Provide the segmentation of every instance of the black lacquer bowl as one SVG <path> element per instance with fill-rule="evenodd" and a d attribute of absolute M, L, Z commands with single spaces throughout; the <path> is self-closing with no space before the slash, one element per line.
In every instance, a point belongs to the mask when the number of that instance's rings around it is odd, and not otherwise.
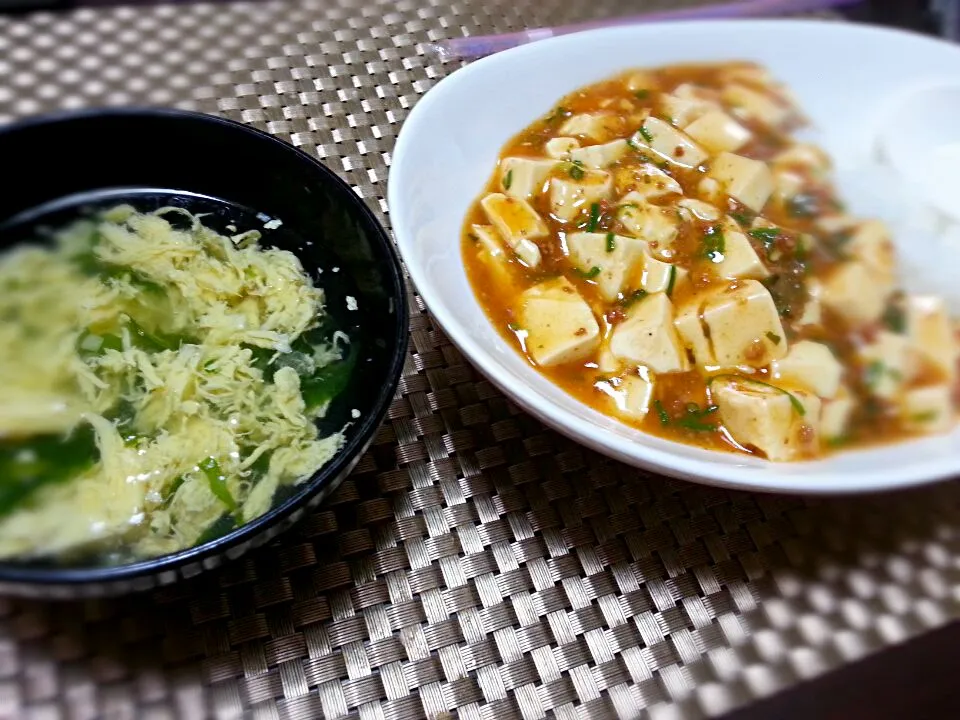
<path fill-rule="evenodd" d="M 124 565 L 0 563 L 0 593 L 49 598 L 107 595 L 149 589 L 214 568 L 274 538 L 326 498 L 351 471 L 370 444 L 385 415 L 399 380 L 407 345 L 407 307 L 401 268 L 389 236 L 353 190 L 324 165 L 284 142 L 244 125 L 206 115 L 154 109 L 97 110 L 39 118 L 0 129 L 0 155 L 8 174 L 0 198 L 0 250 L 34 236 L 38 226 L 56 227 L 84 213 L 126 202 L 143 211 L 172 205 L 207 214 L 203 223 L 222 232 L 231 224 L 242 230 L 259 228 L 277 218 L 283 224 L 264 233 L 262 244 L 292 251 L 326 294 L 328 312 L 359 348 L 359 361 L 346 390 L 332 404 L 323 424 L 328 432 L 347 425 L 345 446 L 326 467 L 276 501 L 268 513 L 214 540 L 177 553 Z M 356 309 L 349 309 L 346 297 L 356 298 Z"/>

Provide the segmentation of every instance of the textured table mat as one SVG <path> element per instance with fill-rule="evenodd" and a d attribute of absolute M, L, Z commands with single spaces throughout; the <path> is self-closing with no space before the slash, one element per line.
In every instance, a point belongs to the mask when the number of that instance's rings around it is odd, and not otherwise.
<path fill-rule="evenodd" d="M 75 604 L 0 601 L 0 718 L 355 718 L 375 720 L 459 716 L 465 718 L 650 718 L 665 720 L 713 716 L 948 622 L 960 613 L 960 484 L 954 482 L 884 497 L 812 501 L 720 491 L 645 475 L 583 450 L 517 411 L 456 352 L 412 294 L 411 351 L 400 388 L 374 446 L 333 500 L 282 541 L 215 573 L 148 596 Z M 441 37 L 554 24 L 671 3 L 622 4 L 614 0 L 332 2 L 302 4 L 187 5 L 113 9 L 0 20 L 0 115 L 4 119 L 62 107 L 123 103 L 172 104 L 224 114 L 272 131 L 324 160 L 382 215 L 391 147 L 407 111 L 450 67 L 431 63 L 420 44 Z"/>

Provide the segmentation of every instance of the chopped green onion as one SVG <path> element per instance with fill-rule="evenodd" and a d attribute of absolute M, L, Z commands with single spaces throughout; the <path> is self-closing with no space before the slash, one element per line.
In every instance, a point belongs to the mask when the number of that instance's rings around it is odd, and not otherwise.
<path fill-rule="evenodd" d="M 558 106 L 552 114 L 547 118 L 547 122 L 553 123 L 561 119 L 570 115 L 570 111 L 566 108 L 562 106 Z"/>
<path fill-rule="evenodd" d="M 710 415 L 718 411 L 719 407 L 716 405 L 711 405 L 701 409 L 699 405 L 695 402 L 691 402 L 686 405 L 685 410 L 687 415 L 700 418 Z"/>
<path fill-rule="evenodd" d="M 650 91 L 646 89 L 642 89 L 635 92 L 634 94 L 638 99 L 643 100 L 647 99 L 650 95 Z"/>
<path fill-rule="evenodd" d="M 610 253 L 614 251 L 616 247 L 616 238 L 614 232 L 609 232 L 606 236 L 606 241 L 605 248 L 607 253 Z"/>
<path fill-rule="evenodd" d="M 676 421 L 677 426 L 681 427 L 688 430 L 696 432 L 712 432 L 718 430 L 718 425 L 711 423 L 706 423 L 692 417 L 682 418 Z"/>
<path fill-rule="evenodd" d="M 668 426 L 670 423 L 670 417 L 660 400 L 655 400 L 654 405 L 655 409 L 659 417 L 660 421 L 663 426 Z"/>
<path fill-rule="evenodd" d="M 577 270 L 577 273 L 582 277 L 586 279 L 591 279 L 595 277 L 601 273 L 601 268 L 597 266 L 593 266 L 589 271 Z"/>
<path fill-rule="evenodd" d="M 578 160 L 573 160 L 568 170 L 568 173 L 571 178 L 575 180 L 579 180 L 583 178 L 585 174 L 583 167 L 582 162 Z"/>
<path fill-rule="evenodd" d="M 586 228 L 587 232 L 593 232 L 598 228 L 600 213 L 600 207 L 599 203 L 592 203 L 590 207 L 590 213 L 588 222 Z"/>
<path fill-rule="evenodd" d="M 522 329 L 520 325 L 518 323 L 514 322 L 510 322 L 507 326 L 509 330 L 516 332 L 521 330 Z"/>
<path fill-rule="evenodd" d="M 748 213 L 742 212 L 734 212 L 730 214 L 741 226 L 747 225 L 753 221 L 751 217 Z"/>
<path fill-rule="evenodd" d="M 740 375 L 730 374 L 719 374 L 711 377 L 707 383 L 707 387 L 710 388 L 715 380 L 720 379 L 730 379 L 742 382 L 751 383 L 775 390 L 787 396 L 793 408 L 801 417 L 805 416 L 806 412 L 805 408 L 801 401 L 792 393 L 784 389 L 766 382 Z"/>
<path fill-rule="evenodd" d="M 902 307 L 896 304 L 891 304 L 886 309 L 882 318 L 885 325 L 893 332 L 899 334 L 903 334 L 906 330 L 906 318 Z"/>
<path fill-rule="evenodd" d="M 504 189 L 509 190 L 512 184 L 513 176 L 513 171 L 511 168 L 506 174 L 503 179 L 503 185 Z"/>
<path fill-rule="evenodd" d="M 647 296 L 647 290 L 639 289 L 633 292 L 629 295 L 622 298 L 619 302 L 620 305 L 625 308 L 630 306 Z"/>
<path fill-rule="evenodd" d="M 703 249 L 703 255 L 715 263 L 723 262 L 725 249 L 725 240 L 722 231 L 716 227 L 709 227 L 702 239 Z"/>
<path fill-rule="evenodd" d="M 882 380 L 886 370 L 885 364 L 879 360 L 874 360 L 865 368 L 864 377 L 864 383 L 868 388 L 875 389 Z"/>
<path fill-rule="evenodd" d="M 674 289 L 677 275 L 677 271 L 676 266 L 671 266 L 669 276 L 668 285 L 666 289 L 666 293 L 667 297 L 671 297 Z"/>
<path fill-rule="evenodd" d="M 939 418 L 939 413 L 935 410 L 931 410 L 926 412 L 920 413 L 910 416 L 911 422 L 924 423 L 931 422 Z"/>
<path fill-rule="evenodd" d="M 780 237 L 780 230 L 777 228 L 758 228 L 748 231 L 750 236 L 760 241 L 763 245 L 768 259 L 771 259 L 775 245 L 776 240 Z"/>
<path fill-rule="evenodd" d="M 227 507 L 230 512 L 235 512 L 238 508 L 237 504 L 229 490 L 226 483 L 226 477 L 221 470 L 218 461 L 213 457 L 208 457 L 200 463 L 200 467 L 207 479 L 211 492 Z"/>
<path fill-rule="evenodd" d="M 653 140 L 653 135 L 646 127 L 642 126 L 638 130 L 638 132 L 643 139 L 648 143 Z"/>
<path fill-rule="evenodd" d="M 772 332 L 766 332 L 766 336 L 769 340 L 775 344 L 779 345 L 781 343 L 782 339 L 780 336 Z"/>
<path fill-rule="evenodd" d="M 780 230 L 777 228 L 757 228 L 749 231 L 748 234 L 757 239 L 763 241 L 769 241 L 778 238 L 780 234 Z"/>
<path fill-rule="evenodd" d="M 662 425 L 666 426 L 673 423 L 678 427 L 695 432 L 713 432 L 718 429 L 718 425 L 704 421 L 704 418 L 709 416 L 718 411 L 718 406 L 712 405 L 702 409 L 697 403 L 689 402 L 685 408 L 685 415 L 673 421 L 660 401 L 655 401 L 655 407 Z"/>

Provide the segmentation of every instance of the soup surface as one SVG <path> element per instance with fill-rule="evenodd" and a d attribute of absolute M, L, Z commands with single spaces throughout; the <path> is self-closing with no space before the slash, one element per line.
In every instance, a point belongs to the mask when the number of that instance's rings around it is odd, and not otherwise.
<path fill-rule="evenodd" d="M 895 441 L 913 435 L 948 431 L 955 423 L 960 397 L 960 329 L 937 296 L 908 296 L 899 289 L 894 248 L 884 224 L 848 215 L 832 184 L 830 159 L 819 149 L 791 137 L 805 122 L 789 93 L 757 65 L 737 63 L 630 71 L 570 94 L 506 145 L 489 184 L 466 217 L 461 244 L 467 273 L 480 304 L 506 339 L 541 373 L 586 404 L 645 431 L 698 446 L 755 454 L 778 461 L 815 458 L 834 448 Z"/>
<path fill-rule="evenodd" d="M 344 441 L 340 432 L 321 437 L 316 422 L 346 385 L 355 355 L 346 335 L 329 325 L 323 295 L 291 252 L 260 247 L 258 230 L 222 235 L 201 224 L 201 218 L 176 207 L 143 214 L 125 205 L 56 232 L 53 244 L 20 245 L 0 258 L 0 558 L 70 559 L 88 556 L 117 561 L 149 557 L 184 549 L 218 536 L 267 512 L 276 495 L 308 478 L 335 455 Z"/>

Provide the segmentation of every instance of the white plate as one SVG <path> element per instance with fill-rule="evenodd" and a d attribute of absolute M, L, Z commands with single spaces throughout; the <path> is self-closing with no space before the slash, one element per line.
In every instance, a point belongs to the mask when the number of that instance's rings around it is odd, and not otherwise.
<path fill-rule="evenodd" d="M 832 154 L 840 169 L 864 162 L 869 154 L 874 119 L 881 116 L 884 102 L 917 84 L 960 79 L 960 50 L 951 45 L 912 34 L 843 23 L 778 20 L 674 23 L 598 30 L 541 41 L 492 56 L 453 73 L 429 92 L 412 111 L 401 132 L 393 155 L 388 197 L 391 220 L 402 256 L 423 299 L 452 342 L 495 384 L 525 410 L 572 439 L 623 462 L 684 479 L 729 487 L 781 492 L 824 493 L 870 491 L 909 486 L 960 475 L 960 428 L 949 434 L 876 449 L 846 452 L 814 463 L 776 464 L 748 457 L 703 450 L 643 434 L 585 406 L 546 380 L 497 334 L 474 297 L 461 260 L 460 233 L 465 214 L 491 174 L 499 152 L 508 139 L 551 108 L 566 93 L 631 67 L 710 61 L 753 60 L 763 64 L 792 89 L 814 125 L 814 139 Z"/>

